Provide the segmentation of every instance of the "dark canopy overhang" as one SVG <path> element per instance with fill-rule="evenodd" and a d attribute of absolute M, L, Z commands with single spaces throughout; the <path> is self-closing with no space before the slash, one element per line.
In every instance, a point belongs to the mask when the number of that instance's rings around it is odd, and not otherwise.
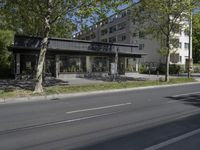
<path fill-rule="evenodd" d="M 118 52 L 119 55 L 124 56 L 131 57 L 129 56 L 140 57 L 146 54 L 139 51 L 138 46 L 130 44 L 109 43 L 95 42 L 79 40 L 75 40 L 58 38 L 49 38 L 48 43 L 48 52 L 57 53 L 70 53 L 89 54 L 93 55 L 98 54 L 103 54 L 112 55 Z M 16 35 L 14 40 L 14 44 L 12 48 L 13 53 L 14 52 L 19 52 L 17 51 L 24 52 L 32 52 L 39 51 L 41 47 L 42 38 L 40 37 L 36 37 L 22 36 Z"/>

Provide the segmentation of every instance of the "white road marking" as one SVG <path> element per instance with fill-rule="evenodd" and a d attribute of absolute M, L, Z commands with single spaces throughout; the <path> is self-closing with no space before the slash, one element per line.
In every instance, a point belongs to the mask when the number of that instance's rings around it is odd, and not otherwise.
<path fill-rule="evenodd" d="M 180 101 L 168 101 L 165 103 L 178 103 Z"/>
<path fill-rule="evenodd" d="M 133 104 L 130 102 L 129 103 L 125 103 L 113 105 L 111 105 L 100 107 L 85 109 L 78 110 L 66 112 L 67 114 L 78 113 L 83 112 L 96 110 L 105 109 L 116 107 L 120 107 L 128 105 L 129 105 Z"/>
<path fill-rule="evenodd" d="M 175 98 L 176 97 L 184 96 L 189 95 L 196 94 L 200 94 L 200 92 L 195 92 L 191 93 L 186 93 L 177 95 L 171 96 Z"/>
<path fill-rule="evenodd" d="M 3 134 L 8 133 L 21 131 L 33 129 L 37 128 L 41 128 L 51 126 L 63 124 L 65 124 L 81 121 L 91 119 L 102 117 L 112 115 L 116 113 L 103 113 L 105 114 L 93 115 L 85 117 L 72 119 L 68 120 L 66 120 L 55 122 L 43 124 L 39 125 L 29 126 L 26 127 L 13 129 L 9 130 L 2 131 L 1 130 L 0 135 Z"/>
<path fill-rule="evenodd" d="M 185 139 L 195 135 L 200 134 L 200 128 L 198 129 L 197 129 L 193 131 L 187 133 L 174 138 L 168 140 L 160 143 L 156 145 L 154 145 L 150 147 L 143 149 L 146 150 L 156 150 L 167 146 L 177 142 Z"/>

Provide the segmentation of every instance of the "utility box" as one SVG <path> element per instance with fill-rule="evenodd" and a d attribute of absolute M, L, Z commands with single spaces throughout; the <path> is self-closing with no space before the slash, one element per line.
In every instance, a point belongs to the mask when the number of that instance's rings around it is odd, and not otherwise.
<path fill-rule="evenodd" d="M 188 70 L 188 66 L 190 66 L 189 70 L 192 71 L 193 69 L 193 59 L 186 59 L 185 68 L 187 70 Z"/>

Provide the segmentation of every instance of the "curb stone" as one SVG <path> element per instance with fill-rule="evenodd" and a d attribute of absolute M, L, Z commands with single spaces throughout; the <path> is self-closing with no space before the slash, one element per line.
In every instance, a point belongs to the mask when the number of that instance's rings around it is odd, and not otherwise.
<path fill-rule="evenodd" d="M 39 101 L 56 100 L 62 99 L 65 98 L 79 97 L 83 96 L 96 95 L 100 94 L 115 93 L 120 92 L 142 90 L 149 89 L 160 88 L 164 88 L 178 86 L 197 84 L 200 84 L 200 82 L 191 82 L 189 83 L 174 84 L 162 85 L 150 86 L 142 87 L 138 87 L 128 88 L 120 89 L 102 90 L 98 91 L 84 92 L 75 93 L 61 94 L 56 94 L 40 96 L 34 96 L 14 98 L 5 98 L 7 99 L 0 98 L 0 104 L 13 103 L 28 102 Z"/>

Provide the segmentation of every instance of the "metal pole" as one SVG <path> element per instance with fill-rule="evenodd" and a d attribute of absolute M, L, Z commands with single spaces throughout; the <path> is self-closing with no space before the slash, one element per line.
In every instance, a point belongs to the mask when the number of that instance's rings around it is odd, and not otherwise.
<path fill-rule="evenodd" d="M 118 74 L 118 47 L 116 47 L 115 50 L 115 78 Z"/>
<path fill-rule="evenodd" d="M 189 44 L 188 59 L 188 78 L 192 77 L 191 76 L 191 71 L 190 73 L 191 70 L 191 66 L 192 68 L 191 64 L 191 60 L 192 46 L 192 13 L 191 11 L 189 22 Z"/>

